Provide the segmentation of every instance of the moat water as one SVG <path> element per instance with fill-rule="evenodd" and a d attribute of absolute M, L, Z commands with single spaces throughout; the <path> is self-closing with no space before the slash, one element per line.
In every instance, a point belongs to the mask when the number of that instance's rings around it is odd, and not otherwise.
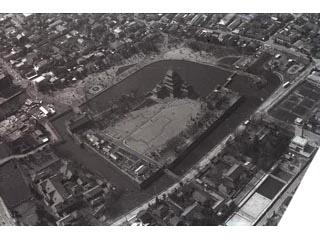
<path fill-rule="evenodd" d="M 163 60 L 146 66 L 131 75 L 116 85 L 103 92 L 91 100 L 91 104 L 102 108 L 107 102 L 119 97 L 124 94 L 134 91 L 139 95 L 144 94 L 153 89 L 156 84 L 162 79 L 169 68 L 177 72 L 185 81 L 193 86 L 196 92 L 202 96 L 206 95 L 219 84 L 222 85 L 233 72 L 216 67 L 187 61 L 175 60 Z M 66 139 L 65 143 L 56 147 L 57 151 L 69 159 L 82 163 L 90 170 L 104 176 L 123 191 L 122 196 L 114 207 L 114 217 L 118 216 L 146 201 L 154 195 L 162 191 L 175 182 L 172 178 L 164 175 L 157 180 L 147 188 L 143 190 L 138 189 L 130 180 L 101 157 L 87 149 L 82 149 L 67 133 L 65 129 L 65 122 L 73 116 L 72 111 L 57 118 L 52 122 L 62 137 Z M 268 98 L 280 84 L 279 78 L 275 75 L 269 72 L 266 75 L 264 71 L 264 76 L 269 83 L 264 88 L 259 90 L 251 86 L 249 77 L 241 75 L 235 75 L 232 82 L 228 87 L 246 97 L 241 105 L 224 121 L 204 138 L 199 142 L 181 162 L 171 170 L 178 175 L 182 175 L 187 171 L 196 163 L 211 149 L 230 133 L 242 122 L 249 118 L 252 113 L 261 105 L 262 101 Z"/>

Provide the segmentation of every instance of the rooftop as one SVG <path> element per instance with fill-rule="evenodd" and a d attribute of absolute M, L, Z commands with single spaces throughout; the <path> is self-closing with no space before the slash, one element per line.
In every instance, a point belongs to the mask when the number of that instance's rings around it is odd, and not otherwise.
<path fill-rule="evenodd" d="M 292 143 L 300 146 L 305 147 L 308 142 L 308 140 L 304 138 L 299 136 L 295 136 L 292 140 Z"/>
<path fill-rule="evenodd" d="M 265 197 L 258 193 L 254 193 L 254 195 L 241 207 L 239 211 L 232 216 L 227 222 L 226 224 L 229 226 L 248 226 L 253 225 L 260 215 L 267 207 L 270 204 L 271 200 Z"/>

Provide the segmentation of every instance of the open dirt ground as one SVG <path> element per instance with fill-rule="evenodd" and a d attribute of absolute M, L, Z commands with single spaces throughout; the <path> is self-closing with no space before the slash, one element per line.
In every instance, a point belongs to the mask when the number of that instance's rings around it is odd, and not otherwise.
<path fill-rule="evenodd" d="M 185 129 L 191 118 L 196 116 L 201 110 L 201 104 L 199 101 L 187 99 L 178 99 L 174 100 L 168 100 L 143 109 L 131 112 L 122 120 L 112 127 L 108 127 L 104 132 L 106 134 L 120 140 L 134 150 L 142 154 L 149 153 L 158 149 L 166 143 L 170 139 L 176 136 Z"/>

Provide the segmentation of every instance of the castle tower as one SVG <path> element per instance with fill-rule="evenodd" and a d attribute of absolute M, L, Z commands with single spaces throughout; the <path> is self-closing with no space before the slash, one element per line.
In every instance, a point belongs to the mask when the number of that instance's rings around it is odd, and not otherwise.
<path fill-rule="evenodd" d="M 168 91 L 170 97 L 178 97 L 178 96 L 180 93 L 181 87 L 183 83 L 183 82 L 179 74 L 170 69 L 171 70 L 168 70 L 163 80 L 163 84 L 164 86 Z"/>
<path fill-rule="evenodd" d="M 170 68 L 166 73 L 162 81 L 156 85 L 156 87 L 152 90 L 152 94 L 153 94 L 159 98 L 167 98 L 165 97 L 176 98 L 193 97 L 197 96 L 193 89 L 193 87 L 185 82 L 178 73 L 174 71 Z"/>

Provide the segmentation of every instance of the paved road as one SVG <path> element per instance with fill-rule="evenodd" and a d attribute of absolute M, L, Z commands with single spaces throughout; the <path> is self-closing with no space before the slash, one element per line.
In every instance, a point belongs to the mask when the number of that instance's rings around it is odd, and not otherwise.
<path fill-rule="evenodd" d="M 4 164 L 9 161 L 13 159 L 20 159 L 26 157 L 30 155 L 32 155 L 44 149 L 48 144 L 43 144 L 45 145 L 42 145 L 35 149 L 27 153 L 23 154 L 11 155 L 5 158 L 1 159 L 0 160 L 0 165 Z"/>
<path fill-rule="evenodd" d="M 229 134 L 228 136 L 224 138 L 221 142 L 205 155 L 198 163 L 181 178 L 180 182 L 185 183 L 189 182 L 194 179 L 194 178 L 198 173 L 200 169 L 202 169 L 210 163 L 210 160 L 220 152 L 221 152 L 224 147 L 227 140 L 230 136 Z M 122 216 L 111 225 L 116 226 L 122 225 L 129 222 L 130 223 L 134 222 L 135 218 L 135 217 L 140 211 L 148 208 L 149 204 L 151 204 L 155 203 L 156 197 L 154 197 L 148 201 L 144 203 L 140 206 L 129 212 L 129 213 Z M 167 194 L 165 195 L 167 195 L 173 192 L 179 185 L 179 183 L 175 183 L 167 189 L 160 193 L 159 195 Z"/>
<path fill-rule="evenodd" d="M 297 86 L 306 79 L 306 78 L 309 74 L 311 70 L 314 66 L 314 64 L 310 64 L 295 80 L 289 87 L 285 88 L 284 88 L 281 86 L 277 89 L 271 97 L 270 97 L 260 106 L 259 111 L 260 112 L 266 112 L 268 111 L 285 96 L 289 93 Z"/>
<path fill-rule="evenodd" d="M 302 81 L 303 81 L 308 74 L 312 67 L 313 66 L 309 66 L 298 78 L 289 88 L 285 89 L 281 87 L 260 106 L 257 110 L 257 112 L 267 111 L 271 106 L 277 102 L 297 85 Z M 181 181 L 184 182 L 193 178 L 201 168 L 208 164 L 210 160 L 214 156 L 222 149 L 226 140 L 230 135 L 229 135 L 200 160 L 198 164 L 189 171 L 182 177 Z M 149 204 L 154 203 L 155 199 L 156 198 L 152 198 L 152 199 L 125 215 L 120 218 L 120 219 L 113 223 L 113 225 L 121 225 L 133 219 L 136 214 L 140 211 L 147 208 Z M 177 183 L 166 190 L 162 192 L 167 194 L 171 192 L 177 185 Z M 258 180 L 264 179 L 265 175 L 262 177 Z"/>

